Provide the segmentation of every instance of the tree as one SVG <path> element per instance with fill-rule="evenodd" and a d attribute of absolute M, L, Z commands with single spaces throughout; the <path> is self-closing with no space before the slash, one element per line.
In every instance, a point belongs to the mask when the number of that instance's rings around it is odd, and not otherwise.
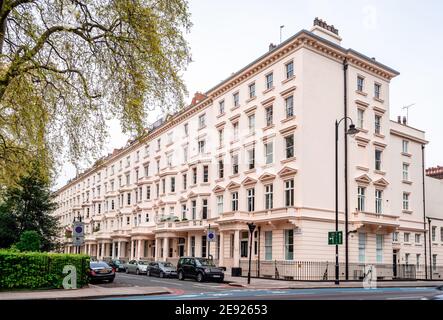
<path fill-rule="evenodd" d="M 8 212 L 5 204 L 0 204 L 0 248 L 9 248 L 13 244 L 19 239 L 18 225 L 16 219 L 14 215 Z"/>
<path fill-rule="evenodd" d="M 47 178 L 43 177 L 40 171 L 40 166 L 38 163 L 33 165 L 31 170 L 27 174 L 20 177 L 17 186 L 12 186 L 7 189 L 4 195 L 4 209 L 16 222 L 16 232 L 11 235 L 18 234 L 21 236 L 27 231 L 35 231 L 40 236 L 41 242 L 41 250 L 46 251 L 54 249 L 57 245 L 57 236 L 59 233 L 58 219 L 50 214 L 56 209 L 57 205 L 54 201 L 53 196 L 49 188 L 49 183 Z"/>
<path fill-rule="evenodd" d="M 40 235 L 35 231 L 26 231 L 21 234 L 19 242 L 16 244 L 16 248 L 21 251 L 40 251 L 40 245 L 41 247 L 40 239 Z"/>
<path fill-rule="evenodd" d="M 190 61 L 189 47 L 184 35 L 191 27 L 190 17 L 186 0 L 17 0 L 0 0 L 0 186 L 10 184 L 17 180 L 20 173 L 29 169 L 29 159 L 39 158 L 43 166 L 42 173 L 47 174 L 62 161 L 68 160 L 78 167 L 80 162 L 97 156 L 107 135 L 106 120 L 112 118 L 119 119 L 124 132 L 136 137 L 143 135 L 149 110 L 159 107 L 168 110 L 182 106 L 186 90 L 180 75 Z"/>

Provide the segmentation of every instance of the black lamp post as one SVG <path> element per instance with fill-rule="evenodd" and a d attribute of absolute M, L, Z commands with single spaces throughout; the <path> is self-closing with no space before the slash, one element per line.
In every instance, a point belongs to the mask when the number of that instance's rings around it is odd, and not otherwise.
<path fill-rule="evenodd" d="M 336 236 L 338 233 L 338 131 L 340 123 L 345 119 L 349 119 L 352 123 L 346 133 L 349 135 L 356 135 L 359 131 L 355 126 L 351 118 L 349 117 L 344 117 L 335 123 L 335 226 Z M 345 217 L 345 239 L 346 237 L 345 246 L 345 268 L 346 278 L 348 278 L 348 217 L 346 212 Z M 335 248 L 335 256 L 336 260 L 335 271 L 335 284 L 339 285 L 339 250 L 338 243 L 336 243 Z M 347 154 L 344 155 L 347 157 Z"/>
<path fill-rule="evenodd" d="M 429 262 L 430 280 L 434 279 L 433 278 L 433 274 L 432 276 L 433 271 L 432 258 L 432 241 L 433 241 L 432 237 L 432 233 L 431 218 L 427 217 L 428 221 L 429 235 Z"/>
<path fill-rule="evenodd" d="M 248 273 L 248 284 L 250 284 L 251 270 L 251 265 L 252 249 L 252 245 L 253 233 L 256 227 L 256 225 L 255 224 L 251 222 L 252 223 L 247 223 L 247 224 L 249 228 L 250 233 L 249 256 Z"/>

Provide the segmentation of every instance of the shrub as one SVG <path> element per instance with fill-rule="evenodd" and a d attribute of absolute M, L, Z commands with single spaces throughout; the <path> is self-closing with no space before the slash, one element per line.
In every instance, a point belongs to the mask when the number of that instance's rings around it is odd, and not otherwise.
<path fill-rule="evenodd" d="M 89 256 L 84 255 L 26 252 L 19 252 L 12 250 L 0 250 L 0 289 L 16 289 L 20 288 L 33 289 L 63 288 L 63 280 L 67 274 L 63 274 L 63 268 L 67 265 L 74 265 L 77 271 L 77 289 L 88 283 L 88 278 L 87 271 L 89 267 Z"/>
<path fill-rule="evenodd" d="M 40 251 L 41 242 L 40 235 L 35 231 L 27 231 L 23 232 L 18 243 L 16 244 L 16 248 L 21 251 Z"/>

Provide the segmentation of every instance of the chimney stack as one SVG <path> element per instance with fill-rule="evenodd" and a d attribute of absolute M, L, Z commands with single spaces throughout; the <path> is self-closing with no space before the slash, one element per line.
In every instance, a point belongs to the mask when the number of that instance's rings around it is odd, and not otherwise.
<path fill-rule="evenodd" d="M 403 124 L 406 125 L 407 125 L 407 120 L 405 116 L 403 116 Z"/>
<path fill-rule="evenodd" d="M 272 43 L 270 43 L 269 46 L 269 51 L 271 51 L 277 47 L 277 46 Z"/>
<path fill-rule="evenodd" d="M 398 116 L 397 121 L 400 125 L 401 123 L 401 116 Z"/>

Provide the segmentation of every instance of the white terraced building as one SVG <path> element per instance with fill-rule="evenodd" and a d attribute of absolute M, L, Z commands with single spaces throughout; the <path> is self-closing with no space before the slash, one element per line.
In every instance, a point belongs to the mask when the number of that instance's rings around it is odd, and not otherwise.
<path fill-rule="evenodd" d="M 425 250 L 426 225 L 423 204 L 423 148 L 427 143 L 424 132 L 408 126 L 404 121 L 390 121 L 389 84 L 398 72 L 354 50 L 342 48 L 338 31 L 317 18 L 311 31 L 302 30 L 278 46 L 270 46 L 269 51 L 204 94 L 197 93 L 191 105 L 155 124 L 144 137 L 102 159 L 93 167 L 73 179 L 56 192 L 59 207 L 55 213 L 64 227 L 71 228 L 74 218 L 81 217 L 86 226 L 85 244 L 79 250 L 97 258 L 148 259 L 176 261 L 181 256 L 212 256 L 221 267 L 246 269 L 249 252 L 248 221 L 257 225 L 252 240 L 253 273 L 260 269 L 260 276 L 275 276 L 297 278 L 297 272 L 330 278 L 334 276 L 335 247 L 328 244 L 328 231 L 335 231 L 335 121 L 348 116 L 360 131 L 355 136 L 347 136 L 347 210 L 345 206 L 345 125 L 351 125 L 350 119 L 341 123 L 339 134 L 339 229 L 344 231 L 347 211 L 349 238 L 349 278 L 361 277 L 364 264 L 379 264 L 379 276 L 386 278 L 398 277 L 409 270 L 406 266 L 413 265 L 416 273 L 424 274 L 430 256 Z M 443 238 L 436 237 L 433 249 L 436 277 L 443 262 Z M 63 233 L 65 252 L 76 252 L 70 238 Z M 209 243 L 206 236 L 209 227 L 216 232 L 216 241 Z M 339 246 L 339 263 L 345 263 L 345 244 Z M 440 184 L 435 193 L 443 192 Z M 342 278 L 346 269 L 341 267 Z"/>

